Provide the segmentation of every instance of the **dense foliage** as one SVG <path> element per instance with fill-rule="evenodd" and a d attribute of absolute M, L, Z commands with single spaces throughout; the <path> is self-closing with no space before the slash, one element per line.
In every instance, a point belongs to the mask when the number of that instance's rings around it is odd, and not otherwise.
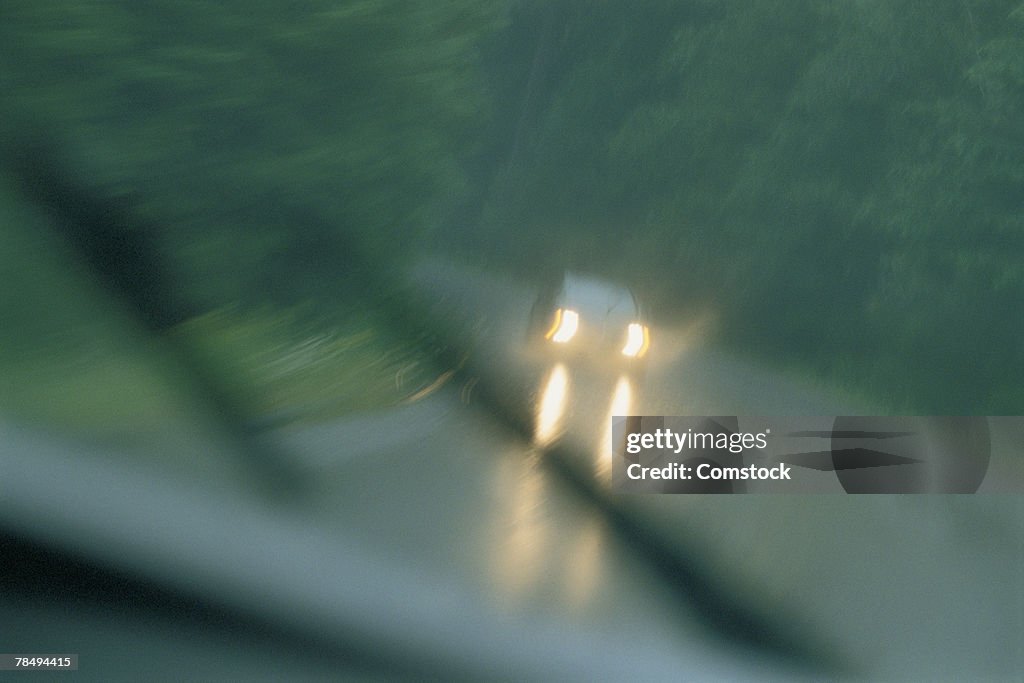
<path fill-rule="evenodd" d="M 397 251 L 441 217 L 468 182 L 460 165 L 487 114 L 488 98 L 472 56 L 478 42 L 502 20 L 494 3 L 470 0 L 442 3 L 395 0 L 331 1 L 301 3 L 168 1 L 83 3 L 73 0 L 5 2 L 0 30 L 0 83 L 10 103 L 11 136 L 23 135 L 26 120 L 46 129 L 32 134 L 54 136 L 63 153 L 101 193 L 134 195 L 135 208 L 169 229 L 164 242 L 199 293 L 264 301 L 344 291 L 345 275 L 369 260 Z"/>
<path fill-rule="evenodd" d="M 718 2 L 519 4 L 510 30 L 535 36 L 533 51 L 523 56 L 517 43 L 492 56 L 495 74 L 507 73 L 516 56 L 528 82 L 517 106 L 512 148 L 494 177 L 478 238 L 532 264 L 544 259 L 609 270 L 635 282 L 659 303 L 660 311 L 682 315 L 709 308 L 721 317 L 726 340 L 774 360 L 813 369 L 903 408 L 927 411 L 1017 413 L 1022 411 L 1024 257 L 1024 6 L 1018 1 L 976 0 L 820 2 L 725 0 Z"/>
<path fill-rule="evenodd" d="M 392 269 L 409 250 L 429 243 L 528 271 L 569 266 L 613 273 L 643 291 L 665 320 L 713 310 L 725 342 L 869 392 L 897 407 L 933 412 L 1021 413 L 1024 409 L 1024 320 L 1019 311 L 1024 287 L 1024 5 L 1018 0 L 649 0 L 637 3 L 578 0 L 368 0 L 307 2 L 106 2 L 7 0 L 0 25 L 0 87 L 5 93 L 4 137 L 17 138 L 30 125 L 52 132 L 73 164 L 102 193 L 133 196 L 135 209 L 166 229 L 160 238 L 192 291 L 211 300 L 290 301 L 362 293 L 367 274 Z"/>

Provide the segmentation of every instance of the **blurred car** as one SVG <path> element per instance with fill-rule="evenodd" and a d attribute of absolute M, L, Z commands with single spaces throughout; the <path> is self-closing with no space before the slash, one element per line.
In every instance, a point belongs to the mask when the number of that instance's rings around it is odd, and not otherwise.
<path fill-rule="evenodd" d="M 567 272 L 560 279 L 541 287 L 531 311 L 529 329 L 529 344 L 546 356 L 559 360 L 581 360 L 601 369 L 639 369 L 645 360 L 650 347 L 650 333 L 645 316 L 633 293 L 628 288 L 591 276 Z"/>

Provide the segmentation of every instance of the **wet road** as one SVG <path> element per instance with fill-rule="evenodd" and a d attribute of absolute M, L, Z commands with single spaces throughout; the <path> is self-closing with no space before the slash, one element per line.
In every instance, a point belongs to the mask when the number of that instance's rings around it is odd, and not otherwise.
<path fill-rule="evenodd" d="M 5 533 L 30 539 L 94 565 L 295 634 L 318 654 L 304 657 L 282 641 L 261 642 L 258 655 L 244 637 L 113 605 L 40 605 L 16 594 L 3 603 L 3 618 L 23 627 L 6 641 L 12 649 L 37 649 L 48 634 L 61 633 L 61 650 L 78 651 L 93 665 L 85 680 L 133 679 L 146 670 L 128 653 L 149 652 L 155 661 L 170 661 L 177 650 L 196 653 L 197 678 L 249 661 L 265 661 L 245 677 L 277 679 L 286 661 L 291 678 L 334 676 L 358 661 L 360 673 L 526 680 L 791 679 L 801 671 L 811 679 L 837 675 L 825 662 L 841 663 L 849 675 L 871 679 L 1015 678 L 1024 668 L 1024 506 L 1016 496 L 615 496 L 607 489 L 607 416 L 618 411 L 654 414 L 833 414 L 859 411 L 853 402 L 814 386 L 766 372 L 706 347 L 700 327 L 658 331 L 648 374 L 638 382 L 532 357 L 522 341 L 532 295 L 528 287 L 488 275 L 429 264 L 413 274 L 425 306 L 473 351 L 471 363 L 456 380 L 407 406 L 315 427 L 289 428 L 275 434 L 314 485 L 300 500 L 267 502 L 222 439 L 194 416 L 173 416 L 162 444 L 78 444 L 12 424 L 0 424 L 0 515 Z M 998 451 L 1012 450 L 1013 435 L 995 430 Z"/>
<path fill-rule="evenodd" d="M 55 647 L 82 655 L 84 680 L 134 680 L 152 677 L 151 663 L 187 658 L 195 679 L 208 679 L 232 670 L 248 680 L 315 677 L 352 671 L 372 677 L 411 674 L 447 678 L 531 680 L 792 679 L 799 664 L 765 652 L 740 649 L 700 618 L 692 604 L 592 507 L 544 465 L 544 452 L 472 404 L 472 397 L 448 386 L 407 406 L 318 427 L 295 428 L 275 434 L 313 485 L 300 499 L 269 502 L 222 438 L 197 416 L 171 415 L 162 443 L 86 444 L 10 423 L 0 423 L 0 518 L 4 532 L 112 574 L 115 594 L 106 602 L 53 589 L 58 601 L 41 599 L 39 593 L 10 591 L 0 608 L 4 623 L 18 623 L 17 633 L 5 633 L 4 645 L 16 652 Z M 218 628 L 125 599 L 125 581 L 138 582 L 257 623 L 252 641 L 240 627 Z M 305 650 L 266 636 L 267 628 L 297 637 Z"/>
<path fill-rule="evenodd" d="M 608 509 L 670 553 L 697 558 L 713 581 L 751 610 L 778 624 L 794 619 L 837 646 L 841 658 L 868 677 L 948 677 L 952 672 L 1001 680 L 1017 678 L 1024 669 L 1024 501 L 1020 495 L 846 496 L 834 473 L 802 469 L 798 473 L 807 489 L 840 495 L 703 496 L 616 496 L 608 488 L 610 449 L 609 417 L 613 414 L 678 415 L 878 415 L 871 406 L 816 385 L 764 369 L 710 348 L 699 322 L 686 328 L 653 330 L 652 355 L 646 376 L 635 383 L 588 368 L 565 367 L 529 357 L 520 344 L 533 295 L 529 287 L 491 275 L 428 261 L 415 275 L 435 296 L 436 314 L 466 336 L 474 335 L 478 361 L 472 370 L 503 392 L 493 400 L 514 415 L 526 404 L 534 408 L 533 422 L 546 440 L 560 444 L 553 456 L 564 459 L 574 478 Z M 1024 434 L 1017 418 L 992 418 L 989 474 L 979 491 L 1021 490 Z M 553 409 L 552 390 L 565 407 Z M 824 418 L 822 429 L 831 429 L 831 418 Z"/>
<path fill-rule="evenodd" d="M 419 402 L 379 416 L 282 435 L 317 484 L 302 500 L 268 506 L 244 478 L 210 471 L 193 478 L 145 463 L 127 469 L 108 452 L 5 425 L 0 456 L 4 473 L 0 512 L 6 530 L 116 572 L 298 634 L 321 653 L 312 663 L 321 675 L 333 662 L 322 653 L 361 652 L 371 671 L 479 679 L 556 680 L 719 678 L 738 680 L 791 677 L 795 670 L 761 655 L 737 652 L 689 612 L 683 600 L 596 515 L 539 464 L 540 454 L 443 391 Z M 245 642 L 223 646 L 224 634 L 189 631 L 188 624 L 162 622 L 160 616 L 83 603 L 43 611 L 15 595 L 0 611 L 21 625 L 17 634 L 5 634 L 5 646 L 34 651 L 59 634 L 62 650 L 80 653 L 91 665 L 86 680 L 129 680 L 141 668 L 127 659 L 167 660 L 175 649 L 205 652 L 197 666 L 208 659 L 222 668 L 225 655 L 245 660 Z M 178 634 L 163 642 L 156 634 L 169 631 Z M 213 443 L 195 435 L 197 448 Z"/>

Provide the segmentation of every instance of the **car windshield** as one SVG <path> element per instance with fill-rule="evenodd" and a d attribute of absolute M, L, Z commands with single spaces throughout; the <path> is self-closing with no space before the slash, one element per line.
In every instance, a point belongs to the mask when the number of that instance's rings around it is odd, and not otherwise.
<path fill-rule="evenodd" d="M 0 667 L 73 668 L 84 680 L 247 680 L 333 677 L 550 680 L 693 679 L 1019 679 L 1024 672 L 1024 315 L 1024 4 L 1019 0 L 653 0 L 644 3 L 522 0 L 313 0 L 309 2 L 4 0 L 0 36 L 0 531 L 5 557 Z M 680 467 L 705 468 L 709 481 L 683 482 Z M 649 463 L 646 443 L 668 455 Z"/>
<path fill-rule="evenodd" d="M 582 312 L 600 317 L 635 318 L 638 313 L 636 304 L 631 293 L 626 289 L 595 278 L 569 273 L 565 278 L 560 298 L 562 304 L 568 307 L 577 308 Z"/>

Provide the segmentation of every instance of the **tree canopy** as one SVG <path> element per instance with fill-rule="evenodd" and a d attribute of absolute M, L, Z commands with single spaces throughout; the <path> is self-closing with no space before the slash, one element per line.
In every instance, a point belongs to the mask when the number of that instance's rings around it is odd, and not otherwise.
<path fill-rule="evenodd" d="M 0 27 L 0 86 L 5 91 L 4 137 L 16 140 L 28 126 L 51 133 L 72 165 L 97 192 L 125 197 L 157 227 L 170 264 L 199 297 L 283 302 L 355 292 L 368 269 L 388 269 L 427 245 L 529 272 L 567 266 L 611 273 L 640 289 L 666 320 L 713 308 L 726 343 L 884 397 L 895 406 L 938 412 L 1020 413 L 1022 409 L 1024 257 L 1024 7 L 1019 0 L 710 0 L 623 2 L 512 0 L 318 0 L 309 3 L 158 1 L 142 3 L 8 0 Z"/>

